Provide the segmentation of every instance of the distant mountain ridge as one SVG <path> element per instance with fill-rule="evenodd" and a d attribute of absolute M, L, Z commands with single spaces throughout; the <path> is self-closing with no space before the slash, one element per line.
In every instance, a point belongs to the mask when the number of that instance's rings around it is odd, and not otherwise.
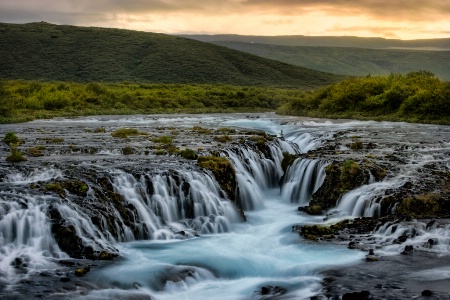
<path fill-rule="evenodd" d="M 450 80 L 450 39 L 422 40 L 405 41 L 376 38 L 336 37 L 310 37 L 298 36 L 278 37 L 223 35 L 214 35 L 208 36 L 200 35 L 184 36 L 192 38 L 271 59 L 320 71 L 354 76 L 379 75 L 387 75 L 393 73 L 405 74 L 413 71 L 426 70 L 435 74 L 443 80 Z M 432 49 L 441 51 L 422 50 L 424 49 Z"/>
<path fill-rule="evenodd" d="M 344 78 L 338 75 L 316 71 L 264 58 L 224 47 L 176 36 L 120 29 L 55 25 L 43 22 L 26 24 L 12 24 L 0 23 L 0 78 L 54 81 L 65 81 L 86 82 L 93 81 L 112 82 L 165 83 L 221 84 L 313 88 L 336 82 Z"/>
<path fill-rule="evenodd" d="M 450 38 L 409 40 L 389 39 L 373 37 L 336 36 L 305 36 L 299 35 L 277 36 L 259 36 L 243 35 L 220 34 L 216 35 L 180 35 L 180 36 L 206 42 L 214 42 L 227 41 L 265 44 L 291 46 L 303 46 L 326 47 L 348 47 L 357 48 L 380 49 L 404 49 L 425 50 L 450 51 Z"/>

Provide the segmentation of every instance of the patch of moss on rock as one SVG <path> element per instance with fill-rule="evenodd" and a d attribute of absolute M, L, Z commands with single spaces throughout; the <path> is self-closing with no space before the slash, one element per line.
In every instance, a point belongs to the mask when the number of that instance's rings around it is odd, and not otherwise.
<path fill-rule="evenodd" d="M 206 156 L 200 156 L 197 160 L 198 165 L 203 168 L 211 171 L 219 184 L 224 191 L 227 195 L 230 200 L 235 200 L 236 184 L 236 173 L 234 168 L 230 161 L 226 157 Z"/>
<path fill-rule="evenodd" d="M 404 198 L 398 203 L 396 209 L 397 215 L 404 216 L 409 216 L 413 218 L 441 218 L 450 216 L 450 202 L 445 200 L 441 194 L 435 193 L 429 193 L 425 194 L 412 195 Z"/>

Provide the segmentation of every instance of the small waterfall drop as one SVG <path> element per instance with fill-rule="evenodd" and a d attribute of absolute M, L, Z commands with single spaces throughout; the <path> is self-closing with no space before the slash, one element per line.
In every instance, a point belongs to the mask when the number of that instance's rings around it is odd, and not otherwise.
<path fill-rule="evenodd" d="M 228 231 L 231 223 L 240 222 L 239 214 L 230 201 L 223 197 L 219 185 L 209 175 L 195 171 L 170 171 L 153 175 L 149 174 L 143 175 L 138 178 L 126 172 L 115 175 L 113 185 L 116 192 L 123 195 L 125 200 L 136 208 L 137 214 L 136 218 L 139 235 L 135 239 L 164 239 L 192 237 L 199 234 L 208 234 L 224 232 Z"/>
<path fill-rule="evenodd" d="M 284 141 L 279 141 L 275 143 L 268 144 L 269 149 L 268 153 L 258 152 L 249 147 L 242 147 L 235 149 L 226 151 L 226 154 L 230 159 L 235 168 L 238 185 L 238 192 L 237 196 L 240 200 L 244 210 L 250 210 L 262 208 L 264 203 L 262 201 L 264 192 L 270 189 L 278 186 L 278 182 L 283 174 L 281 166 L 281 162 L 283 158 L 283 152 L 295 152 L 295 147 Z"/>
<path fill-rule="evenodd" d="M 50 223 L 46 213 L 48 208 L 48 204 L 57 200 L 50 196 L 39 196 L 13 192 L 0 192 L 0 285 L 9 285 L 14 284 L 22 278 L 28 272 L 34 272 L 35 270 L 49 268 L 53 266 L 52 258 L 66 258 L 68 256 L 60 250 L 52 236 Z"/>
<path fill-rule="evenodd" d="M 321 161 L 317 160 L 306 159 L 298 158 L 290 165 L 286 171 L 281 189 L 283 199 L 290 199 L 291 203 L 306 204 L 310 201 L 312 196 L 317 189 L 319 189 L 325 179 L 325 170 L 326 164 Z"/>

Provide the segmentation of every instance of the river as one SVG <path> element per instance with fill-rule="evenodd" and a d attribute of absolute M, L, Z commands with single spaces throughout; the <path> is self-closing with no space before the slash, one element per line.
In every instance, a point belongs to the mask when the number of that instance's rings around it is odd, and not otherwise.
<path fill-rule="evenodd" d="M 379 214 L 379 204 L 373 199 L 407 182 L 419 178 L 425 165 L 433 163 L 449 172 L 450 128 L 445 126 L 384 122 L 341 120 L 326 120 L 278 116 L 274 114 L 224 114 L 219 115 L 103 116 L 32 121 L 28 123 L 0 126 L 0 135 L 12 130 L 25 142 L 18 148 L 25 152 L 27 148 L 42 145 L 43 156 L 29 157 L 27 162 L 11 164 L 4 161 L 9 149 L 5 144 L 1 147 L 0 208 L 0 295 L 14 299 L 28 299 L 28 293 L 52 299 L 302 299 L 308 299 L 319 292 L 323 278 L 321 270 L 360 263 L 367 254 L 362 251 L 355 251 L 337 243 L 318 243 L 305 240 L 292 230 L 293 225 L 322 223 L 325 215 L 311 216 L 297 211 L 298 206 L 307 204 L 325 178 L 325 168 L 335 157 L 356 158 L 367 156 L 367 152 L 352 152 L 346 143 L 337 141 L 357 139 L 378 145 L 370 150 L 370 158 L 401 153 L 402 162 L 380 182 L 371 182 L 344 195 L 336 207 L 329 211 L 328 224 L 347 217 L 372 216 Z M 113 139 L 109 133 L 124 127 L 134 128 L 151 135 L 172 135 L 176 146 L 193 149 L 203 155 L 216 151 L 231 161 L 236 171 L 237 194 L 245 215 L 245 222 L 240 212 L 227 198 L 210 172 L 203 171 L 190 161 L 171 155 L 155 155 L 154 143 L 147 136 Z M 97 253 L 105 249 L 121 254 L 113 261 L 94 266 L 82 279 L 73 276 L 73 270 L 61 266 L 58 262 L 69 257 L 58 245 L 54 237 L 51 212 L 56 209 L 65 225 L 71 225 L 83 242 Z M 96 180 L 97 174 L 107 177 L 115 193 L 121 195 L 133 214 L 129 221 L 119 207 L 106 204 L 99 208 L 94 207 L 101 197 Z M 249 130 L 263 131 L 275 138 L 264 153 L 242 144 L 242 133 Z M 339 145 L 322 157 L 305 157 L 297 160 L 285 174 L 281 168 L 282 153 L 305 154 L 333 142 Z M 427 238 L 440 238 L 440 246 L 431 250 L 446 256 L 450 251 L 449 229 L 436 228 L 436 232 L 418 235 L 414 243 L 419 248 Z M 68 188 L 62 193 L 50 192 L 48 183 L 66 179 L 86 181 L 89 190 L 79 193 Z M 212 131 L 222 128 L 239 132 L 230 134 L 237 144 L 229 143 L 222 145 L 210 134 L 197 134 L 193 126 Z M 379 250 L 386 256 L 401 253 L 402 247 L 389 245 Z M 376 237 L 380 242 L 400 233 L 384 228 Z M 47 280 L 58 283 L 53 286 L 29 292 Z M 122 155 L 124 146 L 134 147 L 134 155 Z M 63 277 L 70 279 L 71 288 L 65 288 L 58 280 Z M 84 284 L 75 285 L 76 280 L 81 280 Z M 48 187 L 45 191 L 34 186 Z M 45 274 L 52 279 L 41 278 Z"/>

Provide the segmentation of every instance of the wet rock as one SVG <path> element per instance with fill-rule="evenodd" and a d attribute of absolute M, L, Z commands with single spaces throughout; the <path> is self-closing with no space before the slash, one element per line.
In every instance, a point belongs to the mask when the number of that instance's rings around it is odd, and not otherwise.
<path fill-rule="evenodd" d="M 62 282 L 69 282 L 70 280 L 70 278 L 68 277 L 61 277 L 60 280 Z"/>
<path fill-rule="evenodd" d="M 413 246 L 411 245 L 407 245 L 403 248 L 405 249 L 401 252 L 401 254 L 406 255 L 412 254 L 414 250 Z"/>
<path fill-rule="evenodd" d="M 428 297 L 433 295 L 433 292 L 429 290 L 426 290 L 422 291 L 421 295 L 424 296 Z"/>
<path fill-rule="evenodd" d="M 23 269 L 27 267 L 28 266 L 26 262 L 23 258 L 19 257 L 16 257 L 12 263 L 11 261 L 11 266 L 12 266 L 17 269 Z"/>
<path fill-rule="evenodd" d="M 369 300 L 370 298 L 370 292 L 368 291 L 359 291 L 361 292 L 357 292 L 347 293 L 343 295 L 342 300 Z"/>
<path fill-rule="evenodd" d="M 119 255 L 116 253 L 114 253 L 106 251 L 101 251 L 99 255 L 98 254 L 98 259 L 101 260 L 112 260 Z"/>
<path fill-rule="evenodd" d="M 278 296 L 286 293 L 286 289 L 282 287 L 278 286 L 262 286 L 259 292 L 261 295 L 265 295 Z"/>
<path fill-rule="evenodd" d="M 373 249 L 369 249 L 369 251 L 368 255 L 372 255 L 373 257 L 374 253 L 374 250 Z"/>
<path fill-rule="evenodd" d="M 437 245 L 439 244 L 439 240 L 436 238 L 431 238 L 428 240 L 428 244 L 431 246 Z"/>
<path fill-rule="evenodd" d="M 77 268 L 74 272 L 76 276 L 80 277 L 86 275 L 90 270 L 90 266 L 85 266 L 87 267 Z"/>
<path fill-rule="evenodd" d="M 399 236 L 395 241 L 394 239 L 394 243 L 400 244 L 406 242 L 406 241 L 408 238 L 408 236 L 402 235 L 403 236 Z"/>
<path fill-rule="evenodd" d="M 426 225 L 426 228 L 427 230 L 433 226 L 436 222 L 435 220 L 433 220 L 429 221 Z"/>

